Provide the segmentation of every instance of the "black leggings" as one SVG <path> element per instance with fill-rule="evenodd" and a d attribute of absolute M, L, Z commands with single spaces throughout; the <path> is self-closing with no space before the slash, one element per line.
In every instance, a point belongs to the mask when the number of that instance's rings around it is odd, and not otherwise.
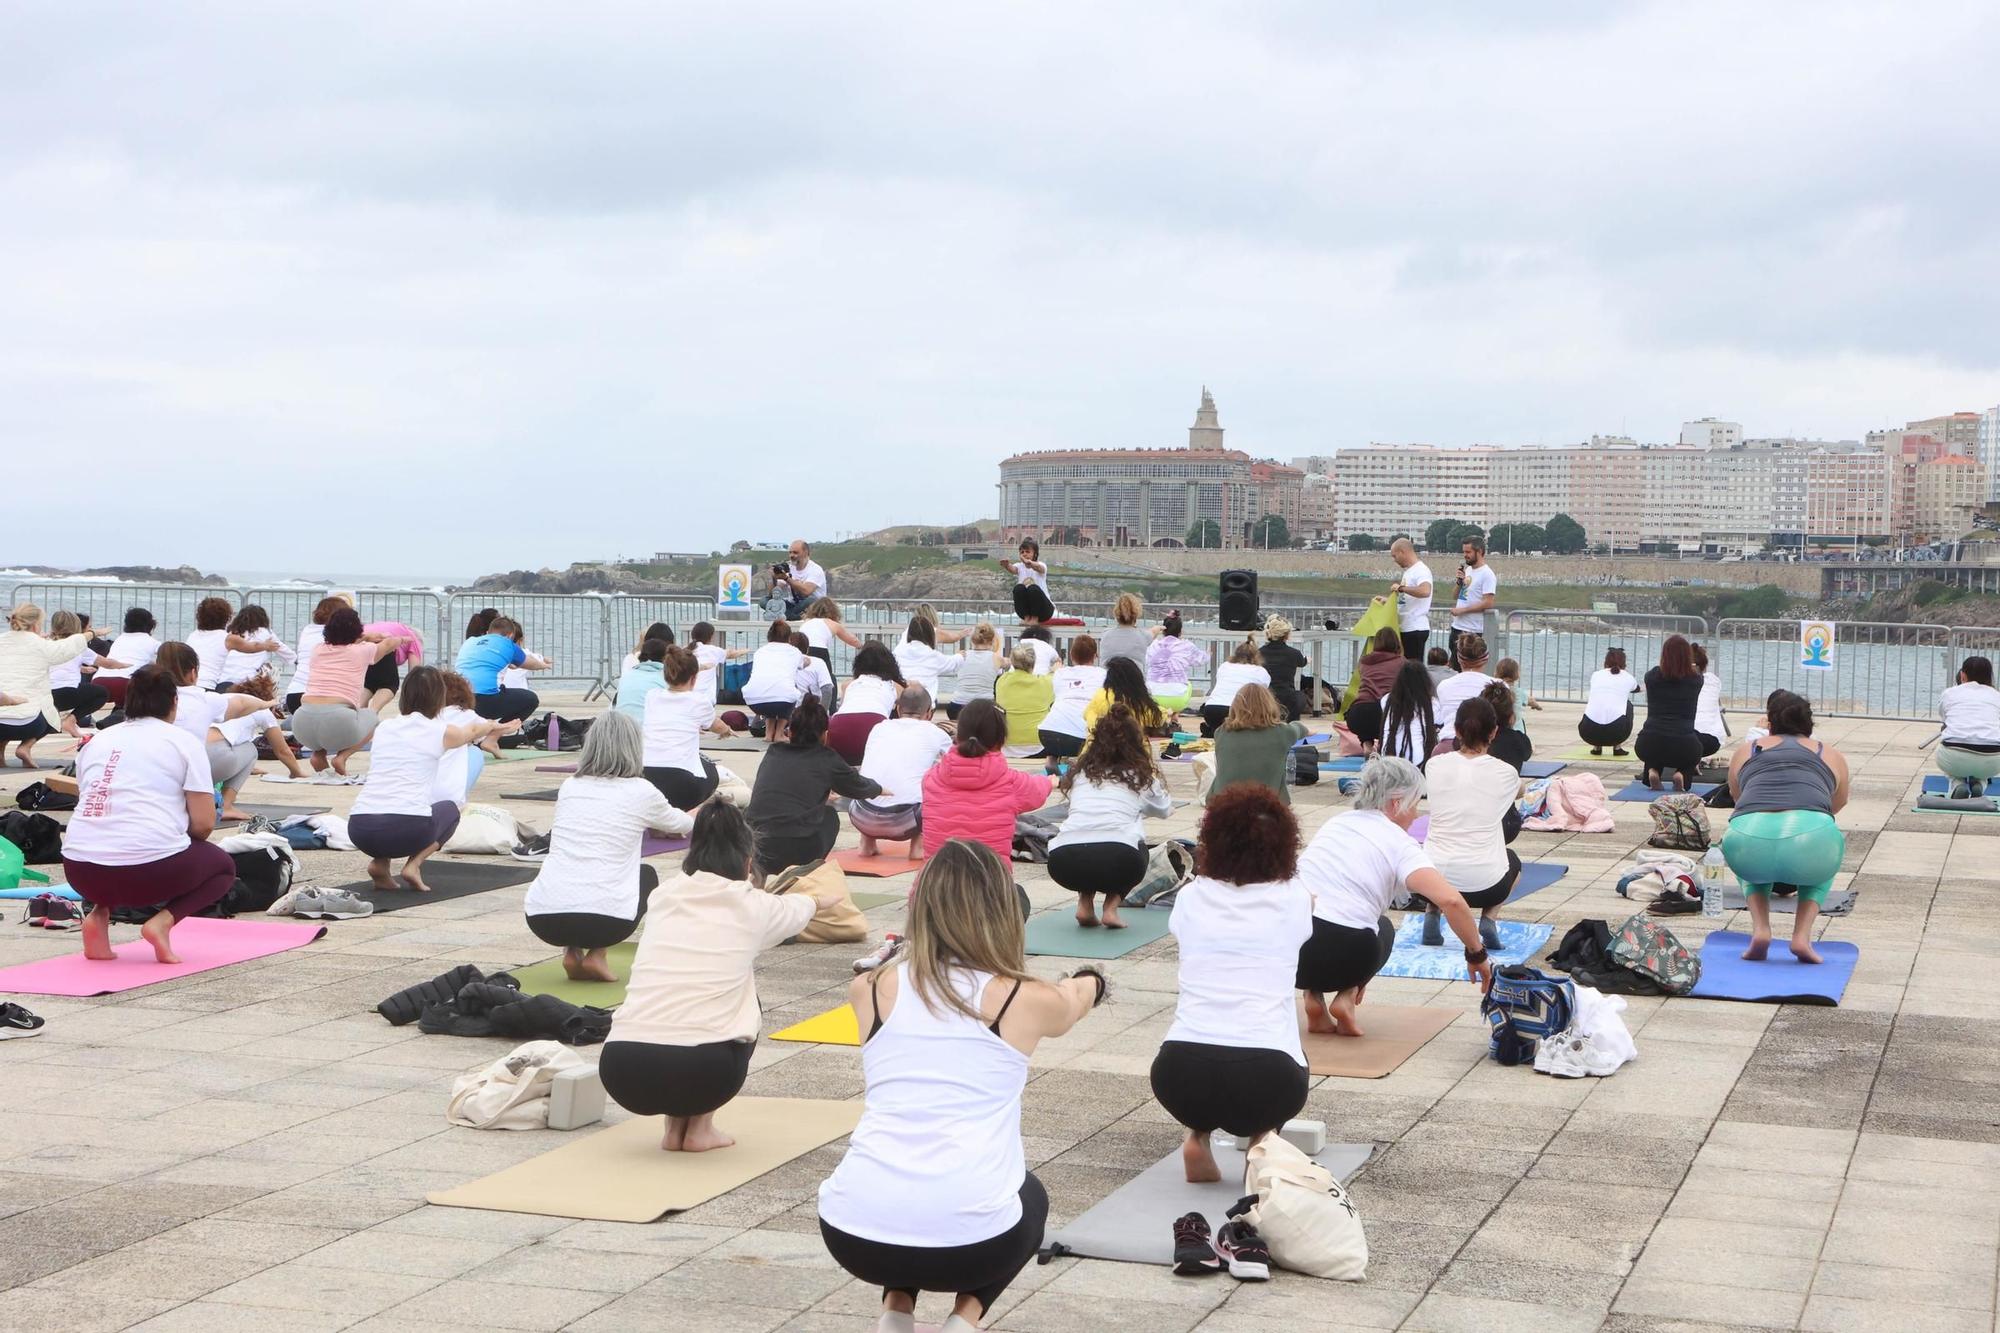
<path fill-rule="evenodd" d="M 1379 742 L 1382 736 L 1383 714 L 1380 699 L 1357 701 L 1348 708 L 1345 714 L 1346 725 L 1358 740 L 1365 742 Z"/>
<path fill-rule="evenodd" d="M 1230 711 L 1227 705 L 1204 704 L 1200 710 L 1201 721 L 1198 733 L 1203 737 L 1212 738 L 1226 720 Z"/>
<path fill-rule="evenodd" d="M 1073 757 L 1080 754 L 1086 742 L 1086 738 L 1043 728 L 1039 730 L 1039 739 L 1045 753 L 1048 757 L 1060 759 Z"/>
<path fill-rule="evenodd" d="M 1518 880 L 1522 867 L 1519 856 L 1511 847 L 1507 851 L 1508 868 L 1499 881 L 1486 889 L 1461 894 L 1465 903 L 1476 912 L 1504 904 Z"/>
<path fill-rule="evenodd" d="M 743 1039 L 688 1046 L 679 1046 L 629 1041 L 610 1041 L 603 1046 L 598 1069 L 607 1095 L 622 1108 L 638 1116 L 690 1117 L 713 1113 L 734 1097 L 745 1082 L 755 1040 Z"/>
<path fill-rule="evenodd" d="M 1399 635 L 1404 656 L 1406 660 L 1422 663 L 1425 657 L 1430 630 L 1426 629 L 1413 631 L 1400 631 Z"/>
<path fill-rule="evenodd" d="M 636 913 L 631 919 L 609 914 L 582 912 L 558 912 L 527 915 L 526 922 L 532 933 L 543 942 L 559 948 L 589 950 L 608 948 L 629 938 L 645 917 L 648 894 L 659 885 L 658 871 L 654 866 L 641 863 Z"/>
<path fill-rule="evenodd" d="M 1146 848 L 1118 842 L 1072 844 L 1053 849 L 1048 854 L 1048 872 L 1058 886 L 1080 893 L 1104 893 L 1107 899 L 1122 898 L 1144 879 L 1149 864 Z"/>
<path fill-rule="evenodd" d="M 860 1238 L 821 1221 L 820 1230 L 829 1254 L 841 1268 L 858 1280 L 915 1299 L 920 1291 L 972 1295 L 979 1303 L 981 1316 L 990 1309 L 1042 1246 L 1048 1211 L 1047 1192 L 1034 1174 L 1027 1172 L 1019 1192 L 1023 1216 L 1013 1227 L 995 1237 L 965 1245 L 932 1248 L 891 1244 Z"/>
<path fill-rule="evenodd" d="M 1044 622 L 1054 617 L 1055 611 L 1050 597 L 1037 584 L 1017 583 L 1013 591 L 1013 605 L 1018 618 Z"/>
<path fill-rule="evenodd" d="M 643 771 L 645 777 L 675 809 L 690 812 L 714 794 L 719 784 L 719 773 L 714 763 L 704 756 L 700 760 L 704 772 L 698 777 L 681 768 L 648 766 Z"/>
<path fill-rule="evenodd" d="M 52 699 L 59 712 L 72 714 L 80 727 L 89 724 L 94 713 L 109 701 L 109 691 L 90 680 L 85 680 L 76 686 L 52 689 Z"/>
<path fill-rule="evenodd" d="M 378 690 L 396 691 L 399 687 L 400 680 L 394 652 L 390 653 L 369 665 L 364 674 L 363 686 L 371 695 Z"/>
<path fill-rule="evenodd" d="M 1326 995 L 1365 985 L 1385 966 L 1393 951 L 1396 929 L 1386 916 L 1379 918 L 1376 928 L 1366 929 L 1336 924 L 1314 916 L 1312 937 L 1300 949 L 1295 982 L 1296 989 Z"/>
<path fill-rule="evenodd" d="M 531 716 L 539 705 L 539 697 L 534 691 L 523 688 L 502 688 L 497 693 L 475 695 L 475 712 L 483 719 L 503 722 L 508 721 L 525 720 Z"/>
<path fill-rule="evenodd" d="M 1236 1047 L 1168 1040 L 1162 1044 L 1149 1073 L 1153 1095 L 1177 1122 L 1200 1135 L 1220 1129 L 1251 1138 L 1279 1129 L 1305 1106 L 1308 1088 L 1308 1070 L 1284 1052 L 1262 1047 Z"/>
<path fill-rule="evenodd" d="M 1628 705 L 1626 712 L 1620 720 L 1610 723 L 1599 723 L 1587 717 L 1581 718 L 1578 723 L 1578 734 L 1585 743 L 1596 748 L 1610 747 L 1622 749 L 1630 739 L 1633 731 L 1634 717 L 1632 708 Z"/>
<path fill-rule="evenodd" d="M 1283 712 L 1283 721 L 1290 722 L 1299 720 L 1304 710 L 1303 699 L 1298 689 L 1290 685 L 1274 685 L 1269 688 Z"/>
<path fill-rule="evenodd" d="M 839 814 L 831 806 L 821 806 L 805 820 L 811 827 L 804 830 L 793 824 L 776 831 L 769 825 L 757 829 L 756 858 L 758 864 L 767 874 L 824 859 L 832 851 L 840 831 Z"/>
<path fill-rule="evenodd" d="M 1663 777 L 1675 771 L 1684 774 L 1689 784 L 1693 783 L 1703 755 L 1701 734 L 1691 731 L 1680 734 L 1665 734 L 1641 729 L 1633 747 L 1640 760 L 1647 768 L 1657 770 Z"/>

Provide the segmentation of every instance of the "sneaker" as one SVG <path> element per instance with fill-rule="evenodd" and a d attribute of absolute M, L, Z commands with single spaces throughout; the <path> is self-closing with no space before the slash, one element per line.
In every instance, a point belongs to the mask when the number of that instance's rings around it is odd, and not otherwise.
<path fill-rule="evenodd" d="M 1986 796 L 1986 779 L 1971 779 L 1968 783 L 1969 794 L 1973 798 L 1982 798 Z"/>
<path fill-rule="evenodd" d="M 298 894 L 292 905 L 292 915 L 320 919 L 350 919 L 368 916 L 374 912 L 374 905 L 349 891 L 329 889 L 308 889 Z"/>
<path fill-rule="evenodd" d="M 1608 1077 L 1621 1066 L 1621 1061 L 1572 1029 L 1540 1042 L 1532 1065 L 1537 1072 L 1563 1078 Z"/>
<path fill-rule="evenodd" d="M 239 832 L 246 834 L 276 833 L 278 828 L 275 822 L 263 814 L 251 814 Z"/>
<path fill-rule="evenodd" d="M 1441 947 L 1443 943 L 1442 923 L 1440 915 L 1432 912 L 1426 912 L 1422 929 L 1421 942 L 1426 947 Z"/>
<path fill-rule="evenodd" d="M 879 947 L 869 954 L 852 962 L 852 971 L 857 974 L 864 974 L 875 970 L 892 960 L 899 950 L 903 942 L 903 938 L 900 934 L 890 933 L 885 935 L 883 942 Z"/>
<path fill-rule="evenodd" d="M 1233 1277 L 1243 1281 L 1268 1281 L 1270 1277 L 1270 1256 L 1267 1244 L 1248 1221 L 1240 1218 L 1227 1222 L 1215 1236 L 1214 1248 Z"/>
<path fill-rule="evenodd" d="M 528 863 L 539 863 L 545 861 L 549 854 L 552 838 L 552 834 L 531 834 L 522 838 L 509 852 L 510 857 L 517 861 Z"/>
<path fill-rule="evenodd" d="M 1223 1260 L 1217 1251 L 1207 1219 L 1198 1212 L 1189 1212 L 1171 1223 L 1174 1246 L 1174 1273 L 1184 1276 L 1204 1276 L 1219 1273 L 1223 1270 Z"/>
<path fill-rule="evenodd" d="M 40 894 L 29 901 L 24 920 L 25 924 L 60 931 L 79 930 L 82 925 L 83 912 L 75 901 L 56 894 Z"/>
<path fill-rule="evenodd" d="M 1662 893 L 1649 902 L 1646 910 L 1651 914 L 1662 915 L 1691 914 L 1701 912 L 1702 906 L 1699 895 L 1678 887 Z"/>
<path fill-rule="evenodd" d="M 16 1003 L 0 1003 L 0 1041 L 40 1035 L 45 1026 L 45 1020 Z"/>
<path fill-rule="evenodd" d="M 1950 799 L 1957 800 L 1969 799 L 1971 794 L 1969 782 L 1963 780 L 1958 780 L 1951 787 L 1949 793 Z"/>

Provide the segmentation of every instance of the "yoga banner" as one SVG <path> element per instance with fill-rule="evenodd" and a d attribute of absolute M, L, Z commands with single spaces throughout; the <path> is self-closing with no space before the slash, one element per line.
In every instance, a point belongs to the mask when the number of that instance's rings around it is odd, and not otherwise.
<path fill-rule="evenodd" d="M 1836 630 L 1833 623 L 1819 620 L 1801 620 L 1800 625 L 1800 655 L 1799 666 L 1804 669 L 1833 670 Z"/>
<path fill-rule="evenodd" d="M 745 564 L 724 564 L 719 566 L 716 602 L 717 613 L 748 612 L 754 609 L 751 599 L 752 581 L 752 566 Z"/>

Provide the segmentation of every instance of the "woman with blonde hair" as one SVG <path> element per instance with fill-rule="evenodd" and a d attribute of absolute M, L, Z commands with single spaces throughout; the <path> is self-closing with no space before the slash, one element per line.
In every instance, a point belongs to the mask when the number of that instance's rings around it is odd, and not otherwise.
<path fill-rule="evenodd" d="M 1010 657 L 1010 669 L 996 679 L 994 701 L 1004 720 L 1005 752 L 1009 758 L 1036 757 L 1043 753 L 1039 728 L 1054 704 L 1054 690 L 1052 676 L 1036 672 L 1037 657 L 1031 642 L 1016 642 Z"/>
<path fill-rule="evenodd" d="M 1000 674 L 1008 668 L 1008 658 L 999 651 L 999 635 L 994 626 L 983 620 L 971 630 L 969 647 L 962 651 L 954 696 L 946 706 L 948 718 L 956 719 L 963 707 L 976 699 L 993 699 L 995 685 Z"/>
<path fill-rule="evenodd" d="M 1131 660 L 1143 670 L 1155 633 L 1139 628 L 1138 623 L 1144 611 L 1142 600 L 1130 591 L 1117 597 L 1113 610 L 1115 625 L 1101 636 L 1099 643 L 1100 653 L 1108 668 L 1111 661 L 1122 658 Z"/>
<path fill-rule="evenodd" d="M 14 607 L 8 618 L 9 633 L 0 637 L 0 694 L 20 701 L 0 705 L 0 768 L 5 766 L 5 746 L 9 741 L 16 742 L 16 758 L 22 768 L 35 768 L 32 751 L 37 741 L 62 727 L 61 716 L 54 699 L 49 677 L 52 669 L 74 661 L 88 649 L 88 636 L 80 631 L 53 641 L 43 634 L 43 608 L 30 602 Z M 76 727 L 73 719 L 64 730 Z"/>
<path fill-rule="evenodd" d="M 86 647 L 83 652 L 67 662 L 49 668 L 48 677 L 52 699 L 59 713 L 68 715 L 61 724 L 65 732 L 77 736 L 93 727 L 93 716 L 109 699 L 109 691 L 93 679 L 85 679 L 85 671 L 122 668 L 124 663 Z M 89 640 L 85 618 L 70 610 L 58 610 L 51 618 L 51 637 L 63 641 L 81 633 Z"/>
<path fill-rule="evenodd" d="M 853 981 L 849 995 L 862 1035 L 865 1110 L 841 1161 L 819 1190 L 819 1225 L 830 1255 L 849 1275 L 884 1290 L 878 1333 L 910 1333 L 919 1291 L 943 1292 L 955 1298 L 946 1333 L 972 1331 L 1041 1246 L 1048 1207 L 1047 1191 L 1025 1165 L 1020 1105 L 1032 1055 L 1041 1040 L 1065 1035 L 1107 992 L 1102 975 L 1088 968 L 1054 983 L 1034 979 L 1025 969 L 1024 931 L 1006 863 L 991 848 L 953 839 L 940 845 L 919 873 L 909 906 L 909 934 L 898 959 Z"/>
<path fill-rule="evenodd" d="M 1298 687 L 1298 673 L 1308 665 L 1307 657 L 1289 641 L 1295 627 L 1284 616 L 1272 615 L 1264 627 L 1265 642 L 1259 650 L 1259 658 L 1270 679 L 1269 688 L 1284 711 L 1285 720 L 1294 721 L 1303 715 L 1304 705 Z"/>
<path fill-rule="evenodd" d="M 1292 749 L 1307 733 L 1306 724 L 1285 721 L 1274 694 L 1262 685 L 1250 683 L 1236 691 L 1234 700 L 1215 736 L 1214 751 L 1215 774 L 1210 790 L 1217 792 L 1233 783 L 1255 782 L 1271 789 L 1283 803 L 1290 805 L 1288 777 Z"/>

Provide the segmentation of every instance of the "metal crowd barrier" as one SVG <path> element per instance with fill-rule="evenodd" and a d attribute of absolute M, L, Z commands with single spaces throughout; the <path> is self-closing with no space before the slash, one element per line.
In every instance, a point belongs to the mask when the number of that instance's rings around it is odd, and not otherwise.
<path fill-rule="evenodd" d="M 1682 615 L 1541 610 L 1516 610 L 1505 613 L 1502 646 L 1493 659 L 1503 655 L 1520 662 L 1522 682 L 1538 700 L 1582 703 L 1587 697 L 1591 674 L 1602 667 L 1605 654 L 1613 647 L 1625 650 L 1629 668 L 1641 677 L 1657 661 L 1666 638 L 1678 634 L 1698 642 L 1712 637 L 1708 621 L 1698 616 Z M 1797 625 L 1793 622 L 1793 642 L 1797 640 Z"/>
<path fill-rule="evenodd" d="M 92 629 L 110 639 L 121 632 L 126 610 L 142 607 L 150 611 L 158 621 L 154 634 L 163 641 L 181 639 L 196 628 L 195 611 L 202 599 L 220 596 L 238 608 L 244 603 L 241 589 L 221 586 L 31 581 L 14 585 L 10 606 L 30 602 L 41 606 L 48 613 L 63 609 L 89 615 Z"/>

